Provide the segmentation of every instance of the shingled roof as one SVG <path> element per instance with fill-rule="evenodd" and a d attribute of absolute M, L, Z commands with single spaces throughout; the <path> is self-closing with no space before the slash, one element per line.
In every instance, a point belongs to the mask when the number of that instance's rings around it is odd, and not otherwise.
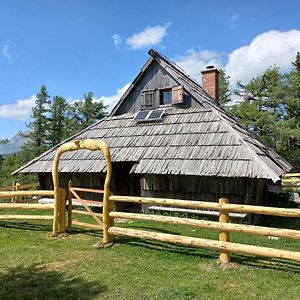
<path fill-rule="evenodd" d="M 109 145 L 113 162 L 136 162 L 130 172 L 140 174 L 160 174 L 206 176 L 262 178 L 270 179 L 274 182 L 280 180 L 280 176 L 292 167 L 276 153 L 254 138 L 236 121 L 234 117 L 218 106 L 212 98 L 193 80 L 175 65 L 155 51 L 149 53 L 152 57 L 146 64 L 129 89 L 120 100 L 110 116 L 100 121 L 72 137 L 67 141 L 90 138 L 95 139 L 102 139 Z M 160 122 L 137 122 L 133 120 L 135 113 L 128 113 L 114 116 L 139 78 L 153 60 L 157 62 L 191 94 L 199 101 L 199 106 L 194 108 L 181 108 L 171 107 L 167 109 Z M 59 167 L 60 172 L 77 172 L 84 173 L 105 171 L 105 164 L 100 152 L 94 152 L 86 150 L 63 153 Z M 15 172 L 29 173 L 34 172 L 50 172 L 57 145 Z"/>

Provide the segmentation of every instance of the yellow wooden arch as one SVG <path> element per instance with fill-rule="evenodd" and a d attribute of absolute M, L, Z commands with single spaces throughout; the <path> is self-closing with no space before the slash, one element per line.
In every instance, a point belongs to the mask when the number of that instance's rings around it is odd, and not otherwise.
<path fill-rule="evenodd" d="M 59 147 L 55 155 L 52 167 L 52 174 L 54 189 L 54 202 L 55 204 L 54 209 L 53 230 L 53 234 L 55 237 L 58 233 L 62 233 L 64 230 L 64 225 L 62 230 L 58 230 L 62 226 L 58 224 L 59 214 L 59 209 L 62 205 L 59 201 L 64 201 L 61 196 L 59 185 L 59 175 L 58 168 L 59 162 L 61 155 L 65 152 L 78 150 L 83 149 L 88 149 L 94 151 L 101 150 L 105 159 L 106 163 L 106 174 L 104 186 L 103 205 L 103 242 L 106 243 L 110 241 L 108 234 L 108 226 L 112 225 L 109 216 L 109 208 L 110 184 L 112 172 L 112 168 L 110 152 L 108 145 L 104 141 L 100 140 L 87 139 L 85 140 L 81 140 L 69 142 L 64 144 Z"/>

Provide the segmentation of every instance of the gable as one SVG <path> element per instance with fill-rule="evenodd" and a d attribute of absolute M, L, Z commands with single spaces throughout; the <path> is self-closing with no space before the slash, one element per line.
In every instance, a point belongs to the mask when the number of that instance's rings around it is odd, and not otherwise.
<path fill-rule="evenodd" d="M 173 91 L 174 96 L 180 86 L 184 90 L 183 101 L 181 102 L 178 101 L 178 104 L 173 104 L 179 107 L 186 108 L 202 106 L 197 99 L 186 90 L 183 85 L 164 68 L 156 60 L 152 60 L 151 62 L 145 69 L 138 77 L 138 80 L 134 80 L 129 92 L 121 101 L 120 105 L 110 114 L 115 116 L 120 115 L 127 113 L 136 113 L 144 108 L 144 93 L 149 92 L 152 94 L 154 105 L 149 108 L 156 109 L 165 105 L 161 104 L 163 91 Z M 172 104 L 168 105 L 172 107 Z"/>

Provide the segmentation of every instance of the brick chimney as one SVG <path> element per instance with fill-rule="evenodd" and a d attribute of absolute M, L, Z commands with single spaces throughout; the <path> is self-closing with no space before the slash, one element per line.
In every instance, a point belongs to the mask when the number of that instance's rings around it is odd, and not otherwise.
<path fill-rule="evenodd" d="M 202 85 L 204 90 L 218 102 L 219 98 L 219 71 L 213 66 L 207 66 L 206 69 L 201 72 L 202 74 Z"/>

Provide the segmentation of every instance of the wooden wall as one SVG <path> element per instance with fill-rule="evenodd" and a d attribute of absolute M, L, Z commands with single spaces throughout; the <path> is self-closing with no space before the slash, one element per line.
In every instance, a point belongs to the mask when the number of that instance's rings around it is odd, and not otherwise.
<path fill-rule="evenodd" d="M 160 197 L 180 199 L 185 199 L 215 202 L 221 197 L 228 197 L 230 202 L 230 203 L 243 204 L 256 204 L 257 184 L 257 180 L 245 178 L 232 178 L 210 177 L 182 176 L 147 175 L 145 175 L 141 180 L 141 195 L 147 197 Z"/>
<path fill-rule="evenodd" d="M 142 96 L 140 91 L 147 90 L 156 90 L 156 103 L 155 107 L 158 108 L 159 106 L 159 89 L 174 87 L 180 84 L 173 78 L 157 63 L 152 63 L 148 69 L 140 80 L 136 85 L 128 96 L 126 100 L 123 104 L 114 115 L 120 115 L 129 112 L 137 112 L 141 110 Z M 186 92 L 187 94 L 185 97 L 185 103 L 178 106 L 187 107 L 199 106 L 199 102 L 193 97 Z"/>

